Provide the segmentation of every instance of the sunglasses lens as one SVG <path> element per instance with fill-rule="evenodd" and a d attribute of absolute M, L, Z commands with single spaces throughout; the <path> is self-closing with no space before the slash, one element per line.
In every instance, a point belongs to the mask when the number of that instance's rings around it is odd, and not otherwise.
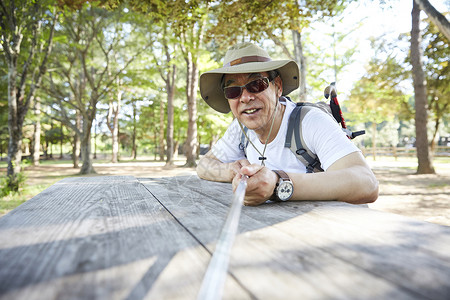
<path fill-rule="evenodd" d="M 267 89 L 269 85 L 269 79 L 267 78 L 261 78 L 256 80 L 255 80 L 248 83 L 244 86 L 235 86 L 225 87 L 224 90 L 224 94 L 227 99 L 235 99 L 241 96 L 242 92 L 242 89 L 245 87 L 249 93 L 259 93 Z"/>
<path fill-rule="evenodd" d="M 268 88 L 269 84 L 269 81 L 266 79 L 268 78 L 261 78 L 250 82 L 245 86 L 248 91 L 252 93 L 259 93 L 263 91 Z"/>
<path fill-rule="evenodd" d="M 237 98 L 241 95 L 242 91 L 242 87 L 238 86 L 234 86 L 236 87 L 226 87 L 224 90 L 225 97 L 228 99 L 233 99 Z"/>

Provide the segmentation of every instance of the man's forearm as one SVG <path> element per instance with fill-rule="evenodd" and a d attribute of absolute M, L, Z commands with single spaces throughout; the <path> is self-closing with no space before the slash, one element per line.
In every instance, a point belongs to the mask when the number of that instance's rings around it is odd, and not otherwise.
<path fill-rule="evenodd" d="M 337 200 L 357 204 L 374 202 L 378 196 L 378 183 L 373 175 L 370 174 L 371 171 L 361 166 L 355 166 L 348 169 L 309 174 L 290 174 L 294 183 L 294 195 L 291 200 Z"/>
<path fill-rule="evenodd" d="M 196 170 L 199 177 L 203 179 L 214 181 L 225 182 L 231 182 L 236 173 L 233 169 L 232 164 L 224 163 L 214 158 L 209 157 L 205 156 L 205 157 L 201 158 L 199 162 Z"/>

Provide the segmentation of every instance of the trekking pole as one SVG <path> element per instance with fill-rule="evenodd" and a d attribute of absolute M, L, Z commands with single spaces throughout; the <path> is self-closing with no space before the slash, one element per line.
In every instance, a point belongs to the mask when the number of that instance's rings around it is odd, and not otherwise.
<path fill-rule="evenodd" d="M 325 88 L 324 93 L 325 98 L 328 99 L 330 96 L 330 105 L 333 115 L 338 122 L 341 123 L 342 128 L 346 129 L 347 128 L 339 103 L 337 99 L 337 95 L 335 82 L 332 82 L 330 85 Z"/>
<path fill-rule="evenodd" d="M 330 85 L 325 88 L 324 92 L 324 96 L 327 100 L 331 95 L 330 104 L 330 106 L 333 116 L 341 125 L 344 132 L 345 132 L 349 139 L 353 139 L 358 136 L 361 135 L 365 134 L 365 130 L 358 131 L 354 132 L 352 132 L 348 129 L 347 128 L 339 103 L 337 99 L 337 94 L 336 89 L 335 82 L 332 82 Z"/>
<path fill-rule="evenodd" d="M 221 232 L 220 236 L 204 277 L 197 300 L 213 300 L 222 298 L 223 290 L 229 263 L 231 249 L 238 229 L 240 215 L 246 190 L 248 176 L 243 175 L 239 184 L 234 194 L 233 194 L 231 206 L 226 220 Z"/>

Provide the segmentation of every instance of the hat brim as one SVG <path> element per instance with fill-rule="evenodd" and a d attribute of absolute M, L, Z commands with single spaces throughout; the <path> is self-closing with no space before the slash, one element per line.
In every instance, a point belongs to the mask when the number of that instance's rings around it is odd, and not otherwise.
<path fill-rule="evenodd" d="M 294 90 L 298 88 L 299 84 L 299 71 L 297 63 L 292 60 L 276 60 L 278 61 L 258 62 L 254 62 L 236 65 L 228 67 L 224 67 L 203 73 L 200 77 L 200 92 L 203 99 L 210 107 L 219 112 L 223 113 L 227 113 L 231 111 L 228 101 L 225 97 L 222 89 L 221 88 L 221 82 L 223 74 L 230 74 L 253 73 L 265 72 L 273 70 L 278 70 L 283 83 L 283 91 L 282 95 L 287 95 Z"/>

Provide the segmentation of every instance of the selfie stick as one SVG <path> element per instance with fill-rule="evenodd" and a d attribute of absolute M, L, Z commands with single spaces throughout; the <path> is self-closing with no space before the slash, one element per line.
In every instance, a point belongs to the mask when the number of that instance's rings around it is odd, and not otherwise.
<path fill-rule="evenodd" d="M 209 264 L 200 289 L 200 290 L 197 300 L 208 300 L 221 299 L 228 268 L 231 250 L 238 228 L 240 215 L 246 190 L 248 176 L 243 175 L 239 184 L 234 194 L 233 195 L 230 210 L 222 230 L 214 252 Z"/>

